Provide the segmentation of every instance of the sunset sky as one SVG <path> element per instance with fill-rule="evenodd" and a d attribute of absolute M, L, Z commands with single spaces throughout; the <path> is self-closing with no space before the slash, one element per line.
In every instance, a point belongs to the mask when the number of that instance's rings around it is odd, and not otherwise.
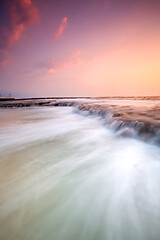
<path fill-rule="evenodd" d="M 106 96 L 160 95 L 160 0 L 59 0 L 0 0 L 0 91 L 1 95 L 10 93 L 16 97 L 61 96 Z"/>

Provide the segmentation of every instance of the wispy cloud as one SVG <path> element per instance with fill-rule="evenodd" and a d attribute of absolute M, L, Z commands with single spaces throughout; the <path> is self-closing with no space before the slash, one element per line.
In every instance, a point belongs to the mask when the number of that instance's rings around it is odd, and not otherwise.
<path fill-rule="evenodd" d="M 61 70 L 72 68 L 78 65 L 85 63 L 85 61 L 81 56 L 81 54 L 79 50 L 78 50 L 71 52 L 69 55 L 63 58 L 53 59 L 47 59 L 38 63 L 34 66 L 36 70 L 43 71 L 43 72 L 48 74 L 51 75 L 55 74 Z"/>
<path fill-rule="evenodd" d="M 67 17 L 64 17 L 61 21 L 61 22 L 58 29 L 55 31 L 54 35 L 54 39 L 60 38 L 58 37 L 61 36 L 63 32 L 67 25 L 67 19 L 68 21 Z"/>
<path fill-rule="evenodd" d="M 0 66 L 4 67 L 5 66 L 9 63 L 9 59 L 6 58 L 6 59 L 1 62 L 0 61 Z"/>
<path fill-rule="evenodd" d="M 51 68 L 47 70 L 47 73 L 50 74 L 54 74 L 55 72 L 54 68 Z"/>
<path fill-rule="evenodd" d="M 31 4 L 31 0 L 24 0 L 24 3 L 27 4 Z"/>
<path fill-rule="evenodd" d="M 80 55 L 81 51 L 80 53 L 80 50 L 79 50 L 72 52 L 72 57 L 76 57 Z"/>
<path fill-rule="evenodd" d="M 64 69 L 71 68 L 77 65 L 78 64 L 82 64 L 84 62 L 80 56 L 80 51 L 78 51 L 80 50 L 72 52 L 72 53 L 67 57 L 58 61 L 54 61 L 56 60 L 50 62 L 50 65 L 48 69 L 47 68 L 47 73 L 50 74 L 54 74 L 58 71 Z"/>
<path fill-rule="evenodd" d="M 34 24 L 38 22 L 39 18 L 38 11 L 36 7 L 31 1 L 32 0 L 13 0 L 15 1 L 7 0 L 2 0 L 2 2 L 1 6 L 4 13 L 0 20 L 4 23 L 0 26 L 0 62 L 1 62 L 5 61 L 6 55 L 8 52 L 9 47 L 16 41 L 20 39 L 25 29 Z"/>

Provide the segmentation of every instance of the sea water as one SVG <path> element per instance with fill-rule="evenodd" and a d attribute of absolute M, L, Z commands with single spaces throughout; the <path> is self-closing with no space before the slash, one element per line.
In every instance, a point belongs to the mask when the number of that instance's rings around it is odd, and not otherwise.
<path fill-rule="evenodd" d="M 76 113 L 72 107 L 40 107 L 34 108 L 0 109 L 0 240 L 160 240 L 160 147 L 151 143 L 119 134 L 105 126 L 99 118 L 94 116 L 84 116 Z"/>

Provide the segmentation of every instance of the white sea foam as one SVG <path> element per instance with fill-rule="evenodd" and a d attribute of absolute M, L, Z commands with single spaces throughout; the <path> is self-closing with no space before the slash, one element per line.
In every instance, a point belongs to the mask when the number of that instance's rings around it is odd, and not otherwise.
<path fill-rule="evenodd" d="M 52 240 L 136 240 L 159 240 L 160 230 L 160 148 L 136 139 L 122 136 L 103 126 L 97 117 L 87 117 L 74 113 L 73 108 L 55 108 L 2 109 L 0 113 L 3 118 L 0 122 L 0 233 L 0 239 L 5 240 Z"/>

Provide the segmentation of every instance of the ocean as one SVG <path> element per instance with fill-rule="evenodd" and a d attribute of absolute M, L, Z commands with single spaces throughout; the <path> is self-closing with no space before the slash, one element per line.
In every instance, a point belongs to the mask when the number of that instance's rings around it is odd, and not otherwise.
<path fill-rule="evenodd" d="M 117 100 L 115 104 L 112 100 L 104 104 L 110 105 L 109 109 L 113 109 L 112 116 L 110 111 L 96 110 L 100 103 L 95 107 L 88 109 L 92 101 L 90 100 L 87 107 L 83 104 L 77 107 L 60 104 L 56 107 L 52 106 L 39 107 L 37 106 L 5 108 L 0 108 L 0 236 L 0 240 L 104 240 L 160 240 L 160 165 L 159 124 L 159 103 L 143 101 L 130 104 Z M 140 115 L 151 127 L 140 128 L 143 122 L 137 123 Z M 137 106 L 136 111 L 129 112 L 127 107 L 132 105 L 132 109 Z M 113 115 L 118 112 L 118 120 L 113 121 Z M 121 123 L 125 117 L 127 121 L 127 125 Z M 117 101 L 119 102 L 119 110 L 117 111 Z M 133 118 L 133 121 L 128 121 L 129 117 Z"/>

